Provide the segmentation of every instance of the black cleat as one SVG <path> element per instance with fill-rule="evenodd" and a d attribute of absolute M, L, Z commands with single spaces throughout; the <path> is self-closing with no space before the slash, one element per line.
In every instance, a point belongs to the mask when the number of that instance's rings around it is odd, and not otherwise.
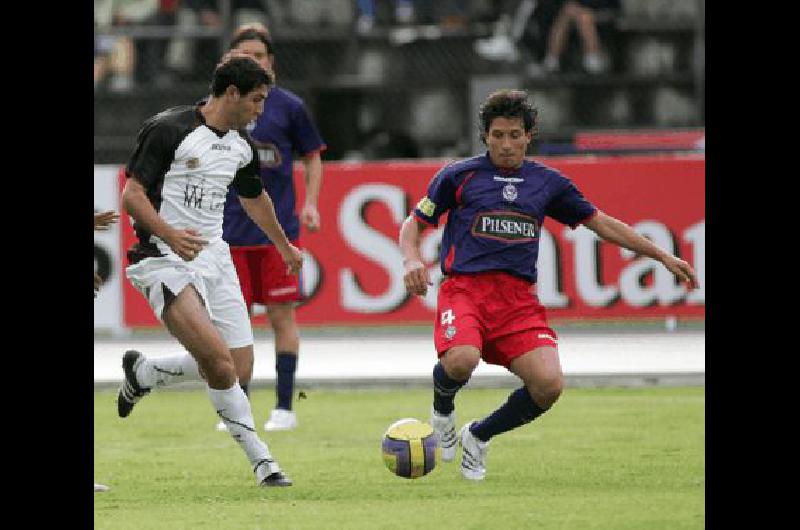
<path fill-rule="evenodd" d="M 294 483 L 282 472 L 278 471 L 269 475 L 262 480 L 260 484 L 261 487 L 283 487 L 290 486 Z"/>
<path fill-rule="evenodd" d="M 117 399 L 118 411 L 118 415 L 123 418 L 128 416 L 137 402 L 144 396 L 150 392 L 150 388 L 142 388 L 138 383 L 135 374 L 136 368 L 140 363 L 144 361 L 144 357 L 140 352 L 133 350 L 127 350 L 123 356 L 122 363 L 124 374 L 123 382 L 119 390 Z"/>

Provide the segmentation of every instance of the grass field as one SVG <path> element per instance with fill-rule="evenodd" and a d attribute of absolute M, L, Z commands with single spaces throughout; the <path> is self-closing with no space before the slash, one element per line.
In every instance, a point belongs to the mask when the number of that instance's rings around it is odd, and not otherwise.
<path fill-rule="evenodd" d="M 258 489 L 244 455 L 227 434 L 213 430 L 217 419 L 203 390 L 156 391 L 139 403 L 129 419 L 117 418 L 114 391 L 95 392 L 95 480 L 112 486 L 111 492 L 94 494 L 94 520 L 96 529 L 458 529 L 698 529 L 704 527 L 704 424 L 705 388 L 657 388 L 567 389 L 554 409 L 527 426 L 495 438 L 489 451 L 486 480 L 479 482 L 465 481 L 459 471 L 460 448 L 455 463 L 439 463 L 430 475 L 413 481 L 395 477 L 382 465 L 380 434 L 396 419 L 412 416 L 427 421 L 432 391 L 426 389 L 384 390 L 307 390 L 308 399 L 295 401 L 301 424 L 296 431 L 265 435 L 261 427 L 275 399 L 271 388 L 254 389 L 252 396 L 259 432 L 296 485 L 289 488 Z M 458 427 L 466 420 L 484 415 L 505 400 L 510 390 L 466 388 L 457 398 Z"/>

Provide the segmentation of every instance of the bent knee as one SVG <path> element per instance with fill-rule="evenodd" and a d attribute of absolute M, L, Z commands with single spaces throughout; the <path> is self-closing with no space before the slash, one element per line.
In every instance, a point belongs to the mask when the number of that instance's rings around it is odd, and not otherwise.
<path fill-rule="evenodd" d="M 549 379 L 543 382 L 539 382 L 535 388 L 528 387 L 529 392 L 536 403 L 545 410 L 550 408 L 559 398 L 563 391 L 563 377 L 560 376 Z"/>
<path fill-rule="evenodd" d="M 229 388 L 233 385 L 237 378 L 237 372 L 235 364 L 233 360 L 229 355 L 225 357 L 218 357 L 210 360 L 205 363 L 200 368 L 205 373 L 207 382 L 214 388 Z"/>
<path fill-rule="evenodd" d="M 460 346 L 449 349 L 442 358 L 442 363 L 449 376 L 459 380 L 468 379 L 479 363 L 481 358 L 480 352 L 477 348 L 470 346 Z"/>

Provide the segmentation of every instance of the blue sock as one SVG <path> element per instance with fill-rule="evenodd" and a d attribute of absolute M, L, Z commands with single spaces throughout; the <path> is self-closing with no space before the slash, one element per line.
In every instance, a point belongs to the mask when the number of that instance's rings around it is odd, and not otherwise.
<path fill-rule="evenodd" d="M 276 408 L 287 410 L 292 410 L 292 401 L 294 386 L 294 378 L 297 362 L 297 355 L 289 352 L 276 352 L 276 391 L 277 401 Z"/>
<path fill-rule="evenodd" d="M 523 386 L 511 393 L 506 403 L 482 420 L 472 424 L 470 430 L 475 437 L 484 442 L 494 436 L 526 424 L 532 421 L 546 410 L 541 408 L 532 398 L 526 387 Z"/>
<path fill-rule="evenodd" d="M 464 385 L 467 381 L 460 382 L 452 379 L 447 375 L 441 363 L 442 362 L 438 362 L 433 369 L 434 392 L 433 407 L 436 412 L 443 415 L 450 414 L 454 409 L 454 401 L 455 395 Z"/>

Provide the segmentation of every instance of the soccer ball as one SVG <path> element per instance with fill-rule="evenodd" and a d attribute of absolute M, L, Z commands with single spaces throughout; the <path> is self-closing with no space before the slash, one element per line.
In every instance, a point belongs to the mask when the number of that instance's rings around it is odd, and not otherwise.
<path fill-rule="evenodd" d="M 414 479 L 425 475 L 434 469 L 439 456 L 438 440 L 430 425 L 413 418 L 404 418 L 390 425 L 383 436 L 382 443 L 383 459 L 386 466 L 390 471 L 400 477 Z"/>

